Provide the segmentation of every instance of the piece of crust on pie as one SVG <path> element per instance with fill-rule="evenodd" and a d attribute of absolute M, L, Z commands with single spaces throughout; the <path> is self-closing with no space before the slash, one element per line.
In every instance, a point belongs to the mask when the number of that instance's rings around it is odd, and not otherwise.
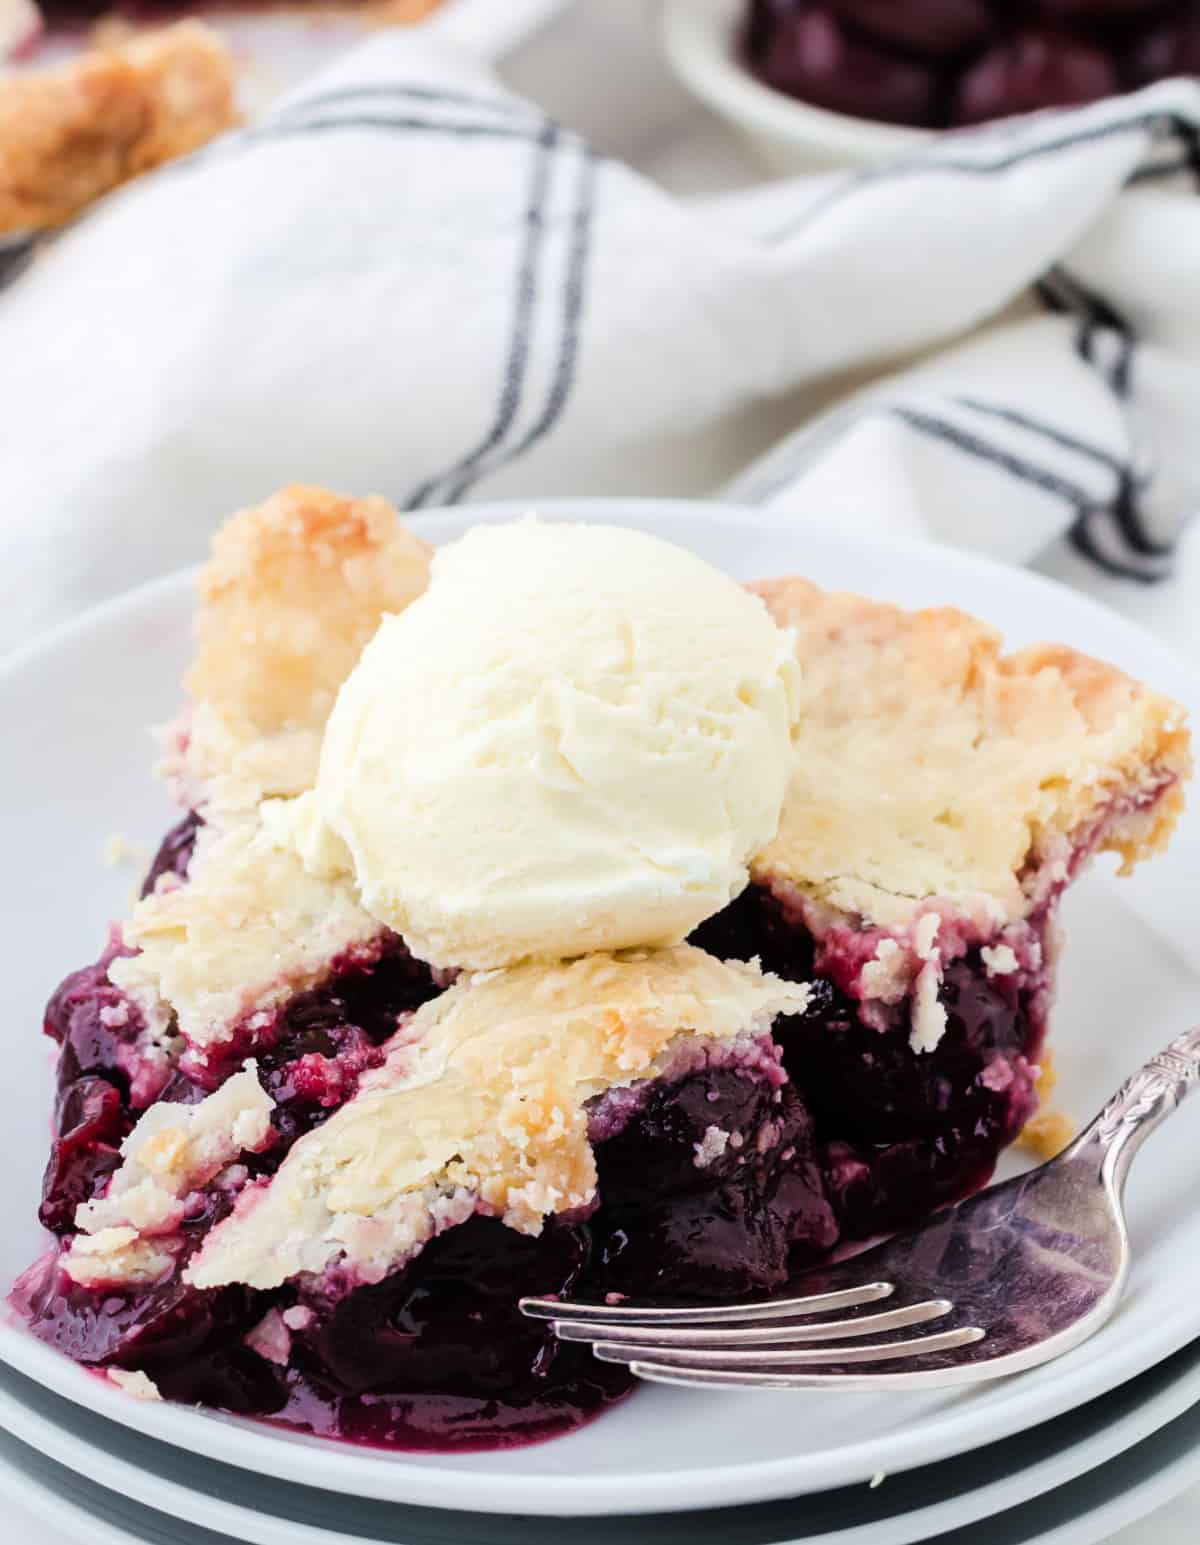
<path fill-rule="evenodd" d="M 755 873 L 764 883 L 790 887 L 806 901 L 886 926 L 910 919 L 937 897 L 995 909 L 1005 922 L 1027 917 L 1082 849 L 1119 853 L 1125 870 L 1165 845 L 1179 812 L 1191 763 L 1186 715 L 1180 706 L 1105 664 L 1062 646 L 1038 645 L 1005 655 L 998 632 L 950 607 L 912 612 L 849 594 L 825 592 L 795 577 L 755 586 L 780 624 L 794 631 L 804 699 L 796 766 L 778 834 L 757 858 Z"/>

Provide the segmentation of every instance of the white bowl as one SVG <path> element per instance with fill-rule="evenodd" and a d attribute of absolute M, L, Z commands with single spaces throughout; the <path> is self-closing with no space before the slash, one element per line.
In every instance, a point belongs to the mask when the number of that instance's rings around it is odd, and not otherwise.
<path fill-rule="evenodd" d="M 800 102 L 757 81 L 739 57 L 736 34 L 745 8 L 743 0 L 662 0 L 660 23 L 664 51 L 681 81 L 692 93 L 733 125 L 776 171 L 786 174 L 857 165 L 919 149 L 934 139 L 941 131 L 901 127 L 836 113 Z"/>

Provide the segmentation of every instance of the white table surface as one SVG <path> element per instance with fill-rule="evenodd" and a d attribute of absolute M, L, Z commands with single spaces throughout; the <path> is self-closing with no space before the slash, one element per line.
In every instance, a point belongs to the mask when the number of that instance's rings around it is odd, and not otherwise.
<path fill-rule="evenodd" d="M 587 134 L 599 149 L 627 160 L 681 194 L 715 193 L 747 186 L 764 175 L 759 164 L 723 126 L 697 106 L 672 80 L 657 55 L 650 18 L 655 0 L 577 0 L 571 10 L 510 62 L 505 71 L 508 78 L 569 125 Z M 1200 1492 L 1199 1488 L 1147 1520 L 1119 1532 L 1110 1545 L 1200 1545 Z M 0 1509 L 5 1545 L 80 1545 L 8 1498 Z M 1172 641 L 1200 663 L 1200 609 L 1190 616 L 1173 618 Z M 1200 539 L 1188 543 L 1187 565 L 1193 584 L 1200 584 Z M 590 61 L 587 70 L 573 67 L 581 58 Z M 594 67 L 603 58 L 606 68 Z"/>

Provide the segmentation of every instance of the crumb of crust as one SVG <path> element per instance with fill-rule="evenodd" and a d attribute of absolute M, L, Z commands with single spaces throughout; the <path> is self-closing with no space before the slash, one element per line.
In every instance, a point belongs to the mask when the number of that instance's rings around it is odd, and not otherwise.
<path fill-rule="evenodd" d="M 126 1393 L 137 1399 L 148 1401 L 161 1401 L 163 1397 L 156 1384 L 143 1371 L 113 1368 L 106 1371 L 108 1380 Z"/>
<path fill-rule="evenodd" d="M 74 1282 L 87 1286 L 154 1281 L 169 1272 L 183 1240 L 180 1232 L 192 1198 L 243 1154 L 261 1152 L 273 1139 L 270 1117 L 274 1102 L 260 1087 L 252 1061 L 244 1069 L 194 1106 L 159 1101 L 149 1108 L 121 1144 L 122 1163 L 105 1193 L 77 1207 L 75 1221 L 78 1231 L 62 1261 L 63 1270 Z"/>
<path fill-rule="evenodd" d="M 1053 1050 L 1048 1048 L 1043 1051 L 1039 1065 L 1036 1083 L 1036 1093 L 1042 1102 L 1046 1101 L 1057 1084 L 1058 1080 L 1057 1062 Z"/>
<path fill-rule="evenodd" d="M 322 731 L 337 692 L 385 613 L 401 612 L 427 586 L 431 549 L 405 528 L 390 504 L 380 497 L 347 498 L 317 487 L 294 485 L 229 518 L 215 536 L 211 557 L 199 580 L 198 654 L 186 682 L 193 699 L 213 709 L 234 741 Z"/>
<path fill-rule="evenodd" d="M 1025 915 L 1033 903 L 1028 889 L 1040 863 L 1098 822 L 1100 849 L 1119 853 L 1126 869 L 1165 844 L 1182 803 L 1182 784 L 1192 768 L 1185 710 L 1107 665 L 1060 646 L 1041 645 L 1005 657 L 999 633 L 951 607 L 914 612 L 848 594 L 824 592 L 804 579 L 788 578 L 753 585 L 779 624 L 792 630 L 802 671 L 802 706 L 798 738 L 802 745 L 777 836 L 753 861 L 756 879 L 787 884 L 835 909 L 889 925 L 914 913 L 928 896 L 991 898 L 1011 920 Z"/>
<path fill-rule="evenodd" d="M 114 832 L 106 838 L 103 847 L 103 861 L 107 868 L 132 867 L 147 868 L 153 856 L 153 852 L 146 844 L 134 841 L 119 832 Z"/>
<path fill-rule="evenodd" d="M 79 1205 L 74 1221 L 78 1230 L 94 1237 L 106 1231 L 116 1235 L 129 1228 L 146 1237 L 171 1233 L 186 1215 L 188 1197 L 245 1152 L 260 1153 L 272 1138 L 270 1119 L 274 1102 L 262 1089 L 251 1060 L 241 1072 L 225 1081 L 214 1093 L 190 1107 L 159 1101 L 147 1110 L 121 1144 L 122 1163 L 105 1193 Z M 124 1237 L 115 1242 L 121 1247 L 132 1242 Z"/>
<path fill-rule="evenodd" d="M 1053 1159 L 1063 1151 L 1075 1136 L 1075 1123 L 1062 1111 L 1047 1110 L 1036 1113 L 1025 1126 L 1017 1140 L 1020 1147 L 1033 1153 L 1043 1160 Z"/>
<path fill-rule="evenodd" d="M 1058 1076 L 1054 1053 L 1048 1049 L 1042 1055 L 1035 1086 L 1037 1095 L 1043 1107 L 1026 1124 L 1018 1139 L 1019 1146 L 1045 1160 L 1056 1157 L 1075 1136 L 1075 1124 L 1064 1112 L 1044 1108 L 1058 1081 Z"/>
<path fill-rule="evenodd" d="M 1014 950 L 1007 943 L 995 946 L 985 946 L 979 951 L 989 977 L 993 977 L 1013 974 L 1019 970 L 1019 962 Z"/>
<path fill-rule="evenodd" d="M 0 234 L 60 227 L 100 197 L 142 173 L 195 150 L 237 122 L 232 57 L 215 33 L 200 23 L 186 22 L 115 47 L 94 50 L 61 70 L 0 80 Z"/>

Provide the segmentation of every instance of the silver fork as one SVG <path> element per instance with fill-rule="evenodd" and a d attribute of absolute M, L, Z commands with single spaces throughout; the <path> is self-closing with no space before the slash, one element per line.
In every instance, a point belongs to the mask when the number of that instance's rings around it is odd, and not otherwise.
<path fill-rule="evenodd" d="M 1061 1355 L 1090 1337 L 1114 1312 L 1128 1277 L 1130 1250 L 1122 1203 L 1129 1167 L 1142 1142 L 1171 1114 L 1200 1078 L 1200 1026 L 1181 1036 L 1124 1084 L 1091 1125 L 1057 1158 L 1014 1180 L 996 1185 L 932 1217 L 926 1224 L 840 1263 L 806 1272 L 793 1286 L 804 1293 L 737 1305 L 682 1307 L 524 1298 L 520 1308 L 530 1317 L 549 1321 L 560 1340 L 589 1343 L 602 1360 L 623 1363 L 642 1379 L 700 1387 L 927 1388 L 971 1383 L 1027 1369 Z M 899 1339 L 878 1339 L 887 1333 L 938 1322 L 935 1331 Z M 900 1371 L 862 1366 L 915 1359 L 918 1366 Z"/>

